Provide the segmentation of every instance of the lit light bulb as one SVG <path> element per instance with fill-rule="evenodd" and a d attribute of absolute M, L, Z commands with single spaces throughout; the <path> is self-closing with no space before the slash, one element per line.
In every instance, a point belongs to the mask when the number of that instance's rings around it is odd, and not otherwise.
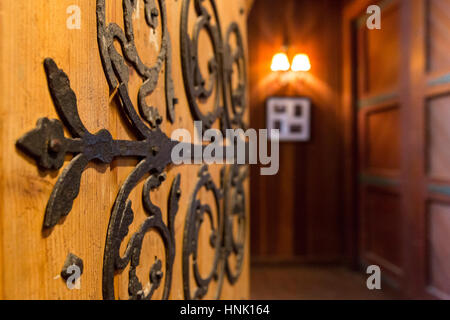
<path fill-rule="evenodd" d="M 285 53 L 278 53 L 276 54 L 275 54 L 272 60 L 271 70 L 274 71 L 288 71 L 290 67 L 289 59 Z"/>
<path fill-rule="evenodd" d="M 311 68 L 311 66 L 309 58 L 307 54 L 297 54 L 294 58 L 292 64 L 291 70 L 295 72 L 300 71 L 309 71 Z"/>

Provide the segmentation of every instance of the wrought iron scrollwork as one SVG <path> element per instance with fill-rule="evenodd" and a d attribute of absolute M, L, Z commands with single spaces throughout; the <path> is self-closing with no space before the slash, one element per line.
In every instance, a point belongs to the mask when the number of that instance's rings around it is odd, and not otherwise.
<path fill-rule="evenodd" d="M 232 285 L 236 283 L 242 271 L 245 251 L 246 232 L 247 228 L 246 205 L 246 198 L 244 182 L 248 175 L 248 168 L 244 166 L 234 165 L 229 167 L 227 171 L 222 174 L 223 178 L 224 202 L 224 260 L 225 268 L 228 280 Z M 235 256 L 234 268 L 230 262 L 230 257 Z M 237 226 L 237 233 L 235 237 L 233 229 L 235 222 Z"/>
<path fill-rule="evenodd" d="M 186 299 L 201 299 L 205 297 L 212 281 L 217 283 L 215 298 L 220 298 L 225 274 L 230 284 L 235 284 L 241 274 L 244 260 L 247 222 L 246 213 L 246 196 L 244 186 L 244 182 L 248 175 L 248 167 L 237 165 L 222 167 L 220 189 L 216 186 L 206 166 L 202 167 L 198 174 L 198 181 L 192 194 L 186 218 L 183 243 L 183 271 L 184 293 Z M 211 227 L 211 233 L 209 239 L 209 245 L 214 251 L 211 269 L 206 277 L 202 277 L 199 267 L 199 257 L 198 253 L 199 239 L 199 231 L 206 216 L 209 220 Z M 203 204 L 198 197 L 199 193 L 202 189 L 212 193 L 215 201 L 215 211 L 208 204 Z M 191 286 L 191 272 L 195 281 L 196 287 Z M 230 263 L 231 256 L 235 256 L 235 264 Z M 237 228 L 236 236 L 233 227 L 236 222 Z"/>
<path fill-rule="evenodd" d="M 150 273 L 150 280 L 152 287 L 149 293 L 145 293 L 135 273 L 136 268 L 139 263 L 140 251 L 143 237 L 152 229 L 158 231 L 164 242 L 166 250 L 166 277 L 163 297 L 167 299 L 170 289 L 171 277 L 175 248 L 173 223 L 178 207 L 180 177 L 175 178 L 169 200 L 168 225 L 163 224 L 161 210 L 150 202 L 150 192 L 158 187 L 165 178 L 164 171 L 171 162 L 171 150 L 178 143 L 171 140 L 159 129 L 140 131 L 146 135 L 144 140 L 134 141 L 114 140 L 108 130 L 104 129 L 95 134 L 90 133 L 83 124 L 78 114 L 76 95 L 70 87 L 70 82 L 67 76 L 52 59 L 46 59 L 44 63 L 50 90 L 57 111 L 74 138 L 65 138 L 62 121 L 45 118 L 38 120 L 37 127 L 20 138 L 17 143 L 18 147 L 36 159 L 38 165 L 46 169 L 61 169 L 66 153 L 74 153 L 74 157 L 59 177 L 48 202 L 44 222 L 45 229 L 53 227 L 70 212 L 74 201 L 79 193 L 81 176 L 88 163 L 93 160 L 98 160 L 104 163 L 111 163 L 115 157 L 132 157 L 143 158 L 121 188 L 111 215 L 105 249 L 103 283 L 104 299 L 114 298 L 113 278 L 114 271 L 123 269 L 129 262 L 131 266 L 129 278 L 130 286 L 129 290 L 131 299 L 150 298 L 154 291 L 159 285 L 162 276 L 160 262 L 156 262 Z M 133 214 L 128 196 L 140 180 L 150 174 L 143 191 L 143 199 L 144 207 L 149 216 L 138 232 L 133 235 L 124 258 L 117 257 L 120 244 L 128 233 L 128 228 L 133 220 Z M 119 90 L 123 108 L 128 112 L 134 109 L 126 94 L 124 85 L 120 85 Z"/>
<path fill-rule="evenodd" d="M 215 121 L 220 119 L 222 132 L 230 128 L 246 128 L 244 117 L 246 109 L 246 98 L 247 84 L 245 52 L 243 38 L 238 25 L 232 22 L 227 29 L 224 40 L 215 0 L 183 0 L 181 21 L 180 42 L 182 53 L 182 68 L 186 93 L 193 118 L 202 122 L 204 130 L 211 128 Z M 225 271 L 230 284 L 236 283 L 242 271 L 246 232 L 246 208 L 243 182 L 247 175 L 246 170 L 238 166 L 223 169 L 220 196 L 224 198 L 221 205 L 216 203 L 216 225 L 211 231 L 214 236 L 219 229 L 220 248 L 215 241 L 210 243 L 215 251 L 212 270 L 206 278 L 202 278 L 198 269 L 197 253 L 198 239 L 198 231 L 203 220 L 201 219 L 205 214 L 212 219 L 209 206 L 201 204 L 196 197 L 199 189 L 204 188 L 215 193 L 216 188 L 204 166 L 199 174 L 199 180 L 192 197 L 186 220 L 183 249 L 183 275 L 185 298 L 202 299 L 207 293 L 209 284 L 213 279 L 217 280 L 216 298 L 219 298 Z M 213 56 L 208 62 L 208 76 L 201 73 L 198 53 L 200 32 L 205 32 L 213 49 Z M 201 106 L 209 100 L 213 99 L 213 111 L 203 112 Z M 192 293 L 190 273 L 191 267 L 197 287 Z M 196 15 L 192 30 L 188 30 L 191 11 Z M 233 224 L 236 219 L 238 227 L 236 239 L 233 234 Z M 234 269 L 229 258 L 235 256 Z"/>
<path fill-rule="evenodd" d="M 168 30 L 165 0 L 144 0 L 146 24 L 153 30 L 160 25 L 162 31 L 160 48 L 155 65 L 151 67 L 144 64 L 135 45 L 132 17 L 139 0 L 123 0 L 124 31 L 115 23 L 106 24 L 106 0 L 97 0 L 97 32 L 98 44 L 105 75 L 111 90 L 117 93 L 118 101 L 126 120 L 136 135 L 136 140 L 116 140 L 106 128 L 92 134 L 86 127 L 79 116 L 76 93 L 72 90 L 68 75 L 50 58 L 45 59 L 44 64 L 50 93 L 60 120 L 44 118 L 38 120 L 35 128 L 24 135 L 17 141 L 17 146 L 36 160 L 39 167 L 48 170 L 60 170 L 63 166 L 66 155 L 72 154 L 73 158 L 60 174 L 48 201 L 43 224 L 45 228 L 52 228 L 71 212 L 73 204 L 79 193 L 81 177 L 88 164 L 95 160 L 109 165 L 116 157 L 134 157 L 140 161 L 120 188 L 111 213 L 105 245 L 103 265 L 103 298 L 114 299 L 117 294 L 114 289 L 114 276 L 128 267 L 128 291 L 130 299 L 151 299 L 158 288 L 163 284 L 162 299 L 169 299 L 175 256 L 175 218 L 179 208 L 181 175 L 173 179 L 168 199 L 166 223 L 160 208 L 151 201 L 151 194 L 167 181 L 166 171 L 172 163 L 171 151 L 179 143 L 171 140 L 160 128 L 163 119 L 155 107 L 147 105 L 146 98 L 152 94 L 157 85 L 160 74 L 164 67 L 167 117 L 172 123 L 175 119 L 174 107 L 177 102 L 172 79 L 171 42 Z M 182 259 L 184 292 L 186 299 L 206 297 L 211 281 L 218 281 L 216 295 L 218 299 L 225 276 L 232 285 L 236 282 L 241 272 L 243 263 L 246 226 L 244 180 L 247 174 L 241 166 L 234 165 L 222 169 L 220 188 L 215 185 L 206 165 L 199 171 L 199 180 L 192 194 L 185 222 Z M 208 129 L 220 117 L 222 129 L 244 126 L 243 115 L 245 111 L 246 73 L 244 46 L 238 26 L 234 22 L 229 27 L 223 42 L 219 18 L 214 0 L 208 0 L 213 11 L 212 16 L 200 0 L 192 0 L 197 17 L 192 40 L 187 31 L 190 0 L 184 0 L 182 5 L 181 32 L 182 67 L 188 101 L 194 118 L 203 121 Z M 143 240 L 154 230 L 164 242 L 165 266 L 160 258 L 156 258 L 148 273 L 148 286 L 143 285 L 136 272 L 141 260 Z M 198 263 L 199 230 L 206 216 L 212 226 L 209 242 L 214 251 L 213 267 L 205 278 L 200 273 Z M 142 192 L 142 201 L 146 217 L 135 232 L 129 236 L 125 251 L 121 256 L 120 249 L 135 218 L 130 195 L 140 182 L 145 180 Z M 206 30 L 213 44 L 214 56 L 209 62 L 209 82 L 204 79 L 198 64 L 197 48 L 199 35 L 201 30 Z M 134 69 L 143 81 L 137 97 L 138 107 L 133 104 L 128 88 L 130 67 Z M 216 91 L 214 112 L 203 115 L 198 101 L 208 99 Z M 199 193 L 203 188 L 214 195 L 214 209 L 200 201 Z M 239 225 L 236 239 L 233 233 L 234 220 Z M 190 277 L 192 272 L 197 287 L 191 288 Z M 228 261 L 233 254 L 237 262 L 233 267 Z M 122 54 L 117 51 L 114 42 L 119 42 Z M 65 137 L 64 126 L 68 129 L 71 137 Z M 236 49 L 231 44 L 232 36 L 236 39 Z M 237 77 L 232 76 L 235 69 L 239 73 Z"/>
<path fill-rule="evenodd" d="M 100 53 L 108 82 L 112 90 L 116 89 L 120 85 L 127 85 L 129 78 L 129 68 L 125 61 L 128 61 L 142 78 L 143 82 L 139 90 L 138 97 L 139 110 L 142 117 L 154 128 L 160 125 L 163 120 L 156 108 L 147 105 L 146 98 L 153 93 L 158 83 L 160 72 L 165 65 L 165 82 L 167 113 L 168 118 L 172 123 L 175 119 L 175 114 L 174 107 L 178 100 L 175 97 L 172 76 L 172 68 L 171 45 L 170 36 L 167 25 L 167 17 L 165 0 L 145 0 L 145 16 L 148 26 L 154 31 L 158 25 L 158 20 L 161 23 L 162 35 L 160 50 L 155 65 L 151 67 L 144 64 L 137 50 L 134 39 L 132 15 L 138 4 L 138 0 L 123 0 L 124 31 L 117 24 L 113 23 L 107 24 L 105 15 L 106 9 L 105 0 L 97 0 L 97 14 L 98 44 L 100 49 Z M 114 41 L 118 41 L 123 52 L 123 56 L 118 53 L 114 45 Z M 159 6 L 155 5 L 157 1 Z"/>
<path fill-rule="evenodd" d="M 188 26 L 189 22 L 189 15 L 191 0 L 185 0 L 182 5 L 181 28 L 181 51 L 183 75 L 186 93 L 188 101 L 193 117 L 197 120 L 202 121 L 204 128 L 210 128 L 214 122 L 222 116 L 222 91 L 224 90 L 222 56 L 222 42 L 221 29 L 215 2 L 211 1 L 215 23 L 213 24 L 211 15 L 203 5 L 201 1 L 194 0 L 194 5 L 195 11 L 198 17 L 192 32 L 192 38 L 189 34 Z M 198 49 L 200 32 L 205 30 L 212 44 L 214 56 L 208 62 L 208 67 L 209 79 L 205 78 L 200 69 L 200 65 L 198 59 Z M 213 111 L 207 113 L 203 113 L 200 107 L 200 103 L 209 99 L 212 95 L 215 91 Z"/>
<path fill-rule="evenodd" d="M 231 101 L 229 102 L 231 106 L 228 110 L 229 124 L 234 127 L 241 128 L 247 127 L 243 118 L 246 110 L 247 77 L 245 56 L 243 40 L 238 24 L 234 22 L 230 24 L 230 25 L 227 31 L 226 38 L 224 61 L 224 76 L 227 82 L 228 96 Z M 236 78 L 238 83 L 234 83 L 233 76 L 236 69 L 237 73 Z M 233 47 L 232 42 L 233 36 L 235 39 L 235 47 Z"/>
<path fill-rule="evenodd" d="M 184 294 L 186 299 L 201 299 L 207 294 L 209 285 L 213 279 L 217 276 L 219 264 L 222 254 L 223 221 L 221 206 L 222 193 L 220 189 L 216 187 L 206 166 L 203 166 L 198 175 L 199 179 L 192 194 L 186 218 L 183 245 L 183 270 Z M 209 219 L 211 227 L 211 233 L 209 239 L 209 244 L 214 250 L 214 256 L 211 270 L 206 277 L 202 277 L 199 268 L 199 258 L 198 254 L 199 236 L 200 227 L 204 221 L 205 216 Z M 204 204 L 198 199 L 199 193 L 203 188 L 207 191 L 213 193 L 215 208 L 215 215 L 209 204 Z M 193 294 L 190 282 L 190 273 L 191 267 L 197 287 Z"/>
<path fill-rule="evenodd" d="M 245 127 L 243 116 L 245 111 L 247 82 L 244 46 L 241 33 L 237 24 L 233 22 L 229 27 L 226 34 L 226 39 L 224 43 L 216 2 L 212 0 L 183 0 L 182 9 L 180 40 L 182 55 L 182 65 L 185 88 L 190 108 L 194 119 L 201 121 L 205 130 L 211 128 L 215 121 L 220 119 L 222 130 L 233 127 Z M 208 78 L 203 75 L 200 69 L 198 51 L 200 34 L 202 30 L 206 32 L 211 43 L 214 55 L 208 62 Z M 201 104 L 207 102 L 214 94 L 213 111 L 205 113 L 201 109 Z M 188 30 L 191 3 L 193 3 L 196 19 L 192 30 Z M 233 85 L 234 64 L 236 66 L 238 83 Z M 236 36 L 236 48 L 232 48 L 231 42 L 232 36 Z M 204 3 L 209 2 L 209 10 Z"/>
<path fill-rule="evenodd" d="M 174 228 L 175 216 L 178 210 L 178 201 L 181 195 L 179 174 L 173 181 L 168 202 L 168 224 L 164 225 L 161 210 L 153 204 L 150 198 L 151 191 L 157 189 L 166 179 L 165 174 L 157 173 L 152 174 L 145 182 L 142 193 L 144 208 L 147 213 L 148 217 L 131 237 L 126 248 L 124 256 L 120 256 L 120 246 L 129 231 L 129 227 L 134 218 L 131 201 L 127 199 L 131 191 L 151 167 L 151 163 L 144 159 L 128 178 L 121 189 L 115 203 L 112 213 L 106 241 L 103 274 L 103 294 L 105 299 L 114 299 L 114 278 L 115 272 L 124 270 L 126 266 L 130 263 L 129 276 L 129 294 L 131 299 L 150 299 L 156 289 L 160 286 L 163 275 L 161 260 L 156 259 L 149 273 L 150 288 L 144 289 L 136 273 L 136 269 L 139 265 L 143 239 L 152 230 L 157 231 L 164 243 L 166 255 L 165 280 L 163 299 L 168 299 L 171 286 L 173 264 L 175 257 L 175 233 Z"/>

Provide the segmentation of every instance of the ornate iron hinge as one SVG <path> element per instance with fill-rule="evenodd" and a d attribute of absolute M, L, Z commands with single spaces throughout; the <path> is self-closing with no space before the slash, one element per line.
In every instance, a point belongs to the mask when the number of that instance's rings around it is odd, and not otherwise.
<path fill-rule="evenodd" d="M 167 117 L 170 121 L 175 122 L 175 106 L 178 102 L 172 81 L 171 42 L 167 24 L 165 0 L 144 0 L 146 23 L 153 30 L 161 23 L 162 37 L 159 55 L 154 66 L 148 67 L 142 62 L 134 42 L 132 15 L 136 8 L 137 0 L 123 0 L 124 30 L 114 23 L 106 24 L 105 12 L 106 8 L 105 0 L 97 0 L 97 22 L 98 44 L 105 74 L 112 92 L 116 92 L 126 121 L 135 132 L 137 140 L 116 140 L 106 128 L 94 133 L 88 131 L 79 117 L 76 95 L 72 89 L 67 75 L 50 57 L 44 61 L 49 89 L 60 120 L 45 118 L 39 119 L 35 128 L 24 135 L 16 142 L 18 147 L 36 160 L 39 167 L 48 170 L 58 170 L 62 168 L 67 154 L 73 154 L 73 158 L 58 178 L 47 205 L 44 221 L 44 228 L 52 228 L 65 216 L 69 214 L 79 193 L 81 177 L 88 164 L 94 160 L 109 164 L 117 157 L 131 157 L 141 159 L 121 187 L 113 206 L 107 233 L 103 267 L 103 298 L 115 299 L 114 278 L 117 271 L 122 271 L 129 265 L 129 294 L 131 299 L 150 299 L 164 278 L 163 299 L 169 299 L 175 254 L 175 236 L 174 223 L 181 195 L 179 174 L 173 179 L 168 199 L 167 224 L 163 221 L 161 209 L 151 202 L 151 193 L 166 182 L 166 170 L 172 164 L 171 151 L 179 143 L 170 139 L 160 128 L 163 118 L 155 107 L 147 105 L 146 98 L 152 94 L 157 85 L 160 73 L 164 68 Z M 215 186 L 206 166 L 201 169 L 186 219 L 183 246 L 183 272 L 184 292 L 187 299 L 204 297 L 212 280 L 218 280 L 218 299 L 225 275 L 231 284 L 235 283 L 242 269 L 245 243 L 246 215 L 245 194 L 243 184 L 248 171 L 244 168 L 234 164 L 223 169 L 220 189 Z M 244 48 L 238 26 L 233 22 L 228 29 L 225 43 L 222 38 L 218 13 L 214 0 L 209 0 L 214 14 L 209 13 L 201 0 L 193 0 L 197 18 L 192 37 L 189 35 L 188 26 L 190 0 L 184 0 L 182 5 L 181 36 L 183 75 L 190 108 L 194 119 L 203 120 L 205 128 L 210 128 L 217 119 L 221 120 L 223 130 L 234 127 L 245 127 L 243 116 L 245 109 L 246 76 Z M 164 273 L 161 259 L 156 259 L 149 273 L 150 287 L 144 287 L 136 274 L 142 252 L 143 239 L 151 231 L 156 231 L 163 240 L 166 254 Z M 205 215 L 211 220 L 212 231 L 210 244 L 215 250 L 214 264 L 209 276 L 202 279 L 196 261 L 199 229 Z M 130 194 L 141 180 L 146 180 L 142 192 L 142 201 L 147 217 L 129 240 L 124 255 L 120 255 L 120 246 L 129 232 L 129 227 L 134 218 Z M 197 53 L 198 35 L 201 29 L 206 29 L 214 48 L 214 57 L 209 63 L 209 81 L 205 80 L 200 71 Z M 138 108 L 134 106 L 128 92 L 129 70 L 131 66 L 143 80 L 138 95 Z M 213 217 L 211 208 L 196 199 L 201 188 L 214 193 L 217 215 Z M 216 86 L 215 111 L 206 115 L 202 113 L 198 102 L 207 100 L 212 94 Z M 190 256 L 194 257 L 193 267 L 197 290 L 192 294 L 189 282 Z M 237 219 L 239 227 L 237 238 L 232 235 L 232 219 Z M 233 64 L 238 68 L 238 84 L 232 85 Z M 228 261 L 231 254 L 237 255 L 237 263 L 233 271 Z M 229 43 L 234 34 L 238 48 L 233 52 Z M 113 41 L 118 41 L 123 54 L 118 53 Z M 69 130 L 71 137 L 64 136 L 64 126 Z"/>

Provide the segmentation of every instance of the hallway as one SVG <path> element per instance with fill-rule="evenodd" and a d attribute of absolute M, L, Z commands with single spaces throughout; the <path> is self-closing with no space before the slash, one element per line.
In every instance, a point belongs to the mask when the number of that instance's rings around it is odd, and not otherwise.
<path fill-rule="evenodd" d="M 251 299 L 258 300 L 358 300 L 389 300 L 402 299 L 399 294 L 382 283 L 382 290 L 368 290 L 366 287 L 366 279 L 363 273 L 354 272 L 340 266 L 319 266 L 311 265 L 307 266 L 279 265 L 253 265 L 251 275 Z"/>
<path fill-rule="evenodd" d="M 416 299 L 450 299 L 450 151 L 450 129 L 450 0 L 388 0 L 384 1 L 356 0 L 285 0 L 281 1 L 261 0 L 255 2 L 248 19 L 250 127 L 257 129 L 279 128 L 279 171 L 275 176 L 260 175 L 261 165 L 251 166 L 250 209 L 251 261 L 274 263 L 285 261 L 316 264 L 350 262 L 363 266 L 378 265 L 383 275 L 389 275 L 389 284 L 405 297 Z M 329 299 L 388 298 L 390 293 L 368 292 L 365 285 L 365 271 L 359 275 L 337 268 L 316 269 L 276 268 L 272 277 L 264 267 L 253 271 L 254 298 Z M 308 136 L 292 138 L 300 122 Z M 301 56 L 305 63 L 303 72 L 296 64 Z M 268 27 L 267 21 L 281 21 Z"/>

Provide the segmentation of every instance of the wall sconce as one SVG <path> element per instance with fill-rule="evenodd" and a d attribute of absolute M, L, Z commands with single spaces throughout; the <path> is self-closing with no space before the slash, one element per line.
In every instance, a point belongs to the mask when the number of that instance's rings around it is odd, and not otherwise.
<path fill-rule="evenodd" d="M 289 61 L 288 57 L 286 53 L 278 53 L 273 56 L 271 70 L 275 72 L 278 71 L 288 71 L 289 69 L 294 72 L 298 72 L 301 71 L 306 72 L 311 69 L 311 65 L 310 60 L 307 54 L 297 54 L 294 58 L 291 65 Z"/>
<path fill-rule="evenodd" d="M 310 70 L 311 68 L 311 64 L 309 58 L 307 54 L 297 54 L 294 58 L 291 66 L 291 70 L 295 72 L 297 72 L 301 71 L 306 72 Z"/>
<path fill-rule="evenodd" d="M 289 60 L 286 54 L 287 53 L 279 53 L 275 54 L 272 60 L 271 70 L 275 72 L 278 71 L 287 71 L 290 69 L 290 65 Z"/>

